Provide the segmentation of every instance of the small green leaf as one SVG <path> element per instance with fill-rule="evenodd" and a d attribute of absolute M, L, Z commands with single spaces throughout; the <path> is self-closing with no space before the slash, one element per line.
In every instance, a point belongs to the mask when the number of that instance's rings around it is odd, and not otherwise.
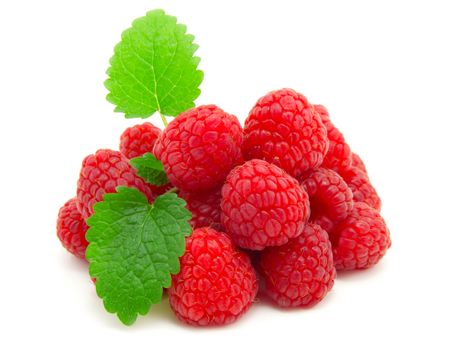
<path fill-rule="evenodd" d="M 89 218 L 87 222 L 90 227 L 86 235 L 89 245 L 86 251 L 86 257 L 90 264 L 89 268 L 90 276 L 96 279 L 96 290 L 99 297 L 103 299 L 104 306 L 109 313 L 117 313 L 118 318 L 126 325 L 132 324 L 138 316 L 147 314 L 151 305 L 161 301 L 163 290 L 171 285 L 171 275 L 180 272 L 179 257 L 183 255 L 185 248 L 185 238 L 191 234 L 190 220 L 192 215 L 185 207 L 186 203 L 173 192 L 158 196 L 153 205 L 149 204 L 145 196 L 135 188 L 117 187 L 117 193 L 105 194 L 103 200 L 94 206 L 94 215 Z"/>
<path fill-rule="evenodd" d="M 193 55 L 199 46 L 193 43 L 194 36 L 186 33 L 186 25 L 178 24 L 176 18 L 165 14 L 163 10 L 155 10 L 149 12 L 143 17 L 137 19 L 132 23 L 132 27 L 122 33 L 122 41 L 114 48 L 114 55 L 110 60 L 110 66 L 107 72 L 109 79 L 104 83 L 109 92 L 107 99 L 116 106 L 115 111 L 124 113 L 127 118 L 139 117 L 146 118 L 158 111 L 164 115 L 175 116 L 188 109 L 194 107 L 194 101 L 200 94 L 199 86 L 203 79 L 203 72 L 197 69 L 200 59 Z"/>
<path fill-rule="evenodd" d="M 168 183 L 167 175 L 164 170 L 163 164 L 151 153 L 145 153 L 143 156 L 134 158 L 130 160 L 130 164 L 136 169 L 138 176 L 144 179 L 147 183 L 152 184 L 158 186 L 162 186 Z"/>

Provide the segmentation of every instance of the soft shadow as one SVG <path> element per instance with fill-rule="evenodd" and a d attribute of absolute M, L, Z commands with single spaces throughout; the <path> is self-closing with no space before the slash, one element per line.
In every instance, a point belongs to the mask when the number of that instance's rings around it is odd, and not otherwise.
<path fill-rule="evenodd" d="M 60 263 L 67 271 L 70 270 L 81 272 L 88 274 L 88 270 L 89 264 L 86 260 L 82 259 L 79 258 L 65 251 L 64 251 L 59 258 L 60 259 Z"/>
<path fill-rule="evenodd" d="M 337 280 L 345 282 L 353 280 L 358 281 L 370 279 L 374 278 L 374 276 L 382 273 L 386 269 L 386 265 L 384 259 L 376 265 L 368 269 L 357 270 L 345 271 L 337 271 Z"/>
<path fill-rule="evenodd" d="M 263 306 L 277 311 L 281 313 L 292 313 L 307 312 L 320 309 L 327 307 L 329 301 L 333 299 L 334 292 L 334 288 L 327 293 L 323 300 L 322 300 L 316 304 L 309 306 L 303 306 L 293 307 L 287 308 L 278 306 L 273 300 L 263 293 L 259 294 L 259 298 L 256 302 L 259 306 Z"/>

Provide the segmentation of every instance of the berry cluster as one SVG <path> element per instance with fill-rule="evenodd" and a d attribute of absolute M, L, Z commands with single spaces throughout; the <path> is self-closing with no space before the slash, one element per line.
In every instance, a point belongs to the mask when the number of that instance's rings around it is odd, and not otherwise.
<path fill-rule="evenodd" d="M 94 203 L 102 201 L 104 193 L 114 193 L 118 186 L 134 187 L 145 195 L 150 202 L 169 189 L 185 200 L 192 215 L 193 232 L 186 240 L 186 250 L 180 261 L 180 272 L 174 276 L 168 294 L 171 307 L 179 319 L 189 324 L 201 326 L 229 324 L 247 311 L 259 293 L 280 307 L 308 307 L 320 302 L 333 287 L 336 271 L 370 268 L 381 259 L 391 244 L 388 227 L 380 214 L 381 201 L 370 181 L 364 163 L 351 149 L 323 106 L 310 104 L 303 95 L 290 89 L 281 89 L 261 97 L 250 112 L 243 129 L 236 117 L 213 105 L 197 107 L 182 113 L 162 131 L 148 122 L 128 128 L 121 136 L 120 151 L 100 150 L 84 159 L 78 182 L 77 195 L 60 209 L 56 233 L 66 249 L 84 259 L 87 243 L 85 236 L 88 227 L 85 220 L 93 214 Z M 129 163 L 129 159 L 143 155 L 151 151 L 163 165 L 170 184 L 157 186 L 146 183 Z"/>

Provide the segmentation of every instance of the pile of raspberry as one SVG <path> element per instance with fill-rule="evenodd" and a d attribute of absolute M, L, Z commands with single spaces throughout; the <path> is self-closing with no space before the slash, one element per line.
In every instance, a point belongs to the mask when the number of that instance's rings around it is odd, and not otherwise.
<path fill-rule="evenodd" d="M 291 89 L 283 89 L 269 93 L 257 101 L 242 128 L 237 118 L 214 105 L 196 107 L 179 115 L 163 131 L 149 123 L 129 127 L 122 135 L 119 151 L 103 149 L 83 159 L 76 197 L 70 200 L 60 209 L 57 225 L 58 236 L 65 248 L 80 258 L 84 258 L 87 244 L 85 237 L 87 226 L 85 221 L 93 212 L 93 205 L 102 199 L 104 193 L 115 192 L 118 185 L 137 188 L 151 201 L 169 189 L 174 190 L 184 199 L 193 216 L 191 223 L 193 231 L 186 241 L 186 250 L 181 259 L 181 270 L 174 278 L 168 293 L 171 308 L 181 321 L 196 326 L 219 325 L 233 322 L 246 312 L 254 301 L 261 299 L 284 308 L 309 307 L 321 301 L 333 287 L 337 271 L 367 269 L 379 262 L 391 244 L 389 231 L 380 213 L 381 201 L 370 181 L 364 163 L 351 149 L 323 106 L 310 104 L 303 95 Z M 136 173 L 127 160 L 151 151 L 162 162 L 170 184 L 160 187 L 146 184 Z"/>

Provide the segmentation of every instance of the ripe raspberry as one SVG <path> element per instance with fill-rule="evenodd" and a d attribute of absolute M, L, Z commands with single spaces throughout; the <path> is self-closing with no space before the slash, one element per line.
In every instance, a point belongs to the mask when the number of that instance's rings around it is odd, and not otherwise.
<path fill-rule="evenodd" d="M 197 326 L 220 325 L 231 323 L 248 310 L 256 295 L 258 288 L 257 279 L 253 268 L 247 255 L 237 250 L 228 236 L 211 228 L 201 228 L 193 231 L 191 236 L 187 238 L 185 253 L 181 259 L 181 270 L 173 279 L 172 285 L 169 290 L 169 302 L 177 317 L 184 322 Z"/>
<path fill-rule="evenodd" d="M 376 264 L 384 255 L 391 244 L 389 229 L 388 229 L 384 220 L 376 210 L 370 207 L 366 203 L 357 202 L 349 216 L 336 227 L 330 234 L 333 247 L 334 262 L 337 270 L 366 269 Z"/>
<path fill-rule="evenodd" d="M 367 175 L 362 171 L 352 166 L 351 168 L 341 171 L 340 174 L 347 184 L 352 191 L 353 195 L 354 202 L 362 202 L 366 203 L 371 207 L 379 211 L 380 211 L 381 207 L 381 200 L 378 195 L 375 189 L 372 185 Z"/>
<path fill-rule="evenodd" d="M 317 225 L 307 224 L 303 233 L 298 237 L 291 240 L 283 246 L 266 248 L 261 254 L 259 270 L 265 281 L 265 292 L 279 307 L 302 307 L 311 306 L 321 301 L 333 286 L 336 273 L 334 266 L 331 245 L 327 232 Z"/>
<path fill-rule="evenodd" d="M 353 207 L 353 200 L 352 191 L 343 179 L 335 172 L 329 169 L 319 168 L 310 173 L 302 182 L 301 184 L 307 193 L 310 199 L 310 203 L 311 221 L 323 225 L 325 230 L 329 230 L 333 226 L 329 224 L 345 219 Z"/>
<path fill-rule="evenodd" d="M 93 214 L 93 207 L 95 203 L 101 201 L 104 193 L 114 193 L 117 186 L 124 186 L 136 188 L 144 194 L 150 201 L 152 198 L 151 190 L 146 183 L 136 175 L 135 169 L 131 167 L 126 158 L 120 152 L 104 149 L 97 151 L 95 154 L 87 156 L 83 161 L 78 182 L 77 199 L 77 207 L 85 220 Z"/>
<path fill-rule="evenodd" d="M 221 199 L 221 187 L 208 192 L 194 193 L 183 191 L 179 191 L 179 196 L 187 202 L 187 209 L 193 214 L 190 223 L 194 229 L 202 227 L 211 227 L 217 230 L 222 231 L 220 203 Z"/>
<path fill-rule="evenodd" d="M 126 129 L 123 133 L 120 138 L 120 151 L 126 158 L 131 159 L 135 157 L 139 157 L 148 152 L 152 152 L 156 140 L 160 137 L 161 131 L 159 128 L 148 122 L 142 124 L 133 126 Z"/>
<path fill-rule="evenodd" d="M 365 165 L 361 158 L 355 153 L 352 153 L 351 157 L 352 159 L 352 166 L 360 170 L 366 174 L 368 175 L 368 173 Z"/>
<path fill-rule="evenodd" d="M 71 253 L 80 258 L 85 258 L 85 251 L 88 245 L 88 243 L 85 238 L 88 227 L 82 216 L 79 212 L 76 205 L 76 198 L 74 198 L 69 200 L 60 208 L 56 225 L 57 231 L 57 235 L 63 246 Z"/>
<path fill-rule="evenodd" d="M 222 184 L 230 170 L 242 161 L 241 146 L 243 136 L 241 127 L 236 117 L 225 112 L 221 109 L 213 105 L 194 108 L 183 113 L 170 123 L 156 143 L 154 151 L 157 158 L 162 161 L 169 180 L 173 185 L 181 189 L 192 192 L 210 189 Z"/>
<path fill-rule="evenodd" d="M 173 185 L 169 183 L 167 184 L 162 186 L 158 186 L 150 184 L 148 184 L 149 187 L 152 193 L 152 196 L 154 199 L 161 195 L 165 193 L 169 190 L 173 188 Z"/>
<path fill-rule="evenodd" d="M 310 213 L 308 196 L 298 182 L 279 167 L 262 160 L 255 159 L 249 161 L 233 170 L 229 175 L 222 189 L 221 208 L 222 212 L 221 216 L 222 224 L 237 245 L 243 248 L 254 250 L 261 250 L 268 246 L 275 246 L 284 244 L 290 239 L 298 236 L 302 232 Z"/>
<path fill-rule="evenodd" d="M 326 130 L 318 114 L 313 112 L 313 108 L 304 96 L 290 89 L 282 89 L 268 94 L 260 99 L 251 111 L 245 123 L 245 138 L 242 148 L 245 159 L 263 159 L 280 167 L 295 177 L 306 171 L 320 166 L 328 148 L 328 140 Z"/>
<path fill-rule="evenodd" d="M 329 148 L 327 153 L 324 158 L 322 166 L 339 172 L 341 169 L 345 169 L 351 166 L 351 157 L 352 153 L 350 147 L 345 141 L 343 134 L 338 130 L 331 121 L 327 109 L 321 105 L 313 105 L 314 109 L 320 116 L 326 128 L 329 141 Z"/>

